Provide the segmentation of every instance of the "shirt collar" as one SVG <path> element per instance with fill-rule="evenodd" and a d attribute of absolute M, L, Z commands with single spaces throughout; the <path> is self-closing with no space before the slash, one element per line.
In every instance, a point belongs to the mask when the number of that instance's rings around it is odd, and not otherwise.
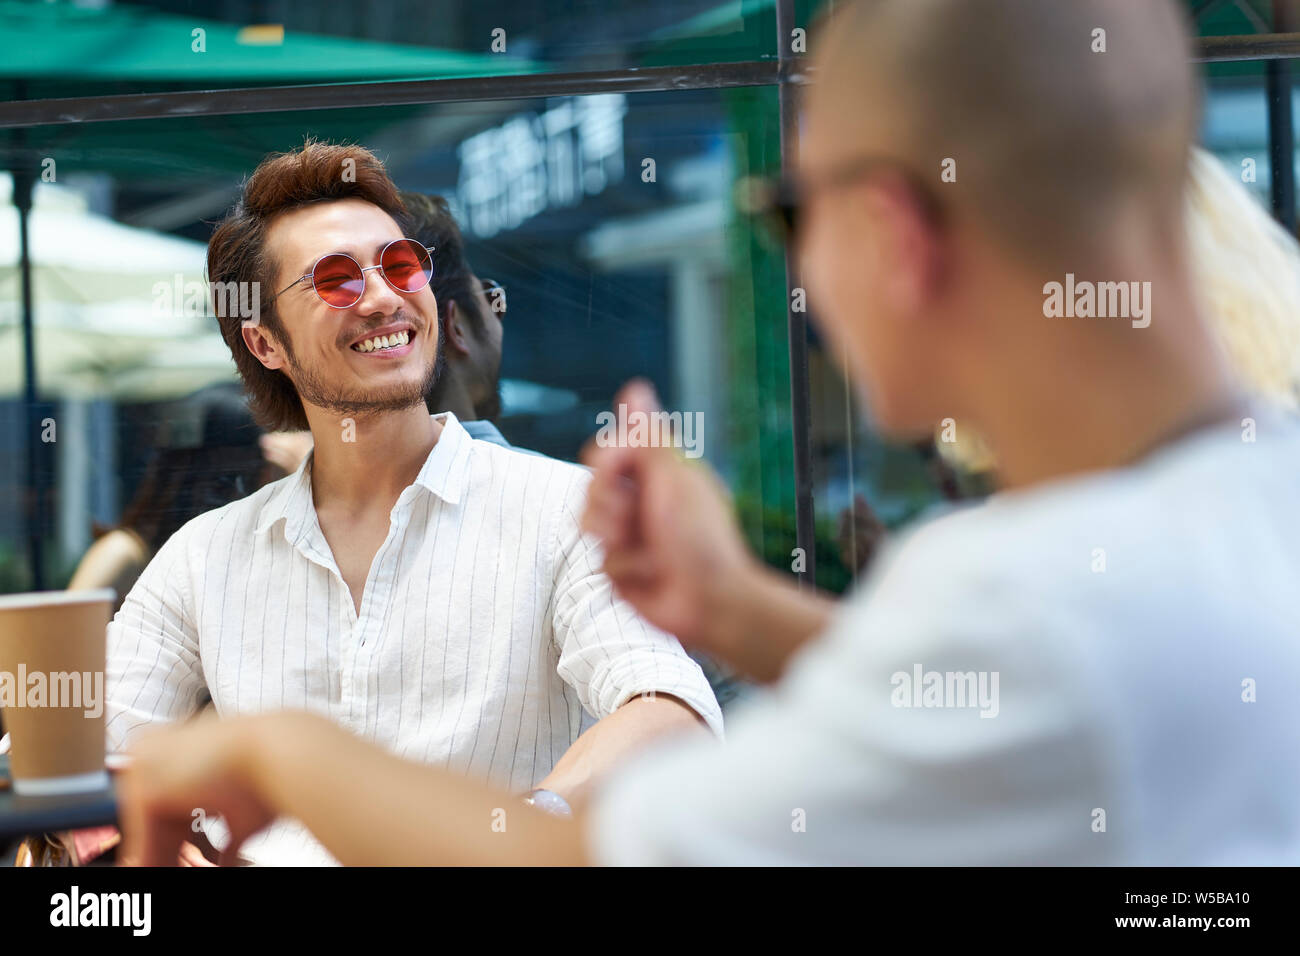
<path fill-rule="evenodd" d="M 444 427 L 438 440 L 416 478 L 415 483 L 427 489 L 450 504 L 458 504 L 469 482 L 470 470 L 470 456 L 474 442 L 455 415 L 449 411 L 433 415 Z"/>
<path fill-rule="evenodd" d="M 436 495 L 450 504 L 459 504 L 468 483 L 473 441 L 452 412 L 445 412 L 430 416 L 443 423 L 443 430 L 413 483 Z M 304 459 L 293 474 L 280 481 L 261 507 L 255 527 L 255 533 L 264 533 L 280 520 L 285 520 L 285 537 L 292 543 L 301 538 L 313 507 L 310 475 L 314 449 Z"/>
<path fill-rule="evenodd" d="M 261 507 L 255 527 L 255 534 L 264 533 L 282 518 L 286 521 L 285 532 L 286 538 L 291 541 L 297 541 L 306 516 L 305 509 L 311 507 L 310 464 L 314 456 L 314 447 L 291 475 L 275 483 L 274 488 Z"/>

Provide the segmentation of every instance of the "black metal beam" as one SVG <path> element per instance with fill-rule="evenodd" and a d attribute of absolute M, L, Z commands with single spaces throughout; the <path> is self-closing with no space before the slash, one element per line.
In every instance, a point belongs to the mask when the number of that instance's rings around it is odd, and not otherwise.
<path fill-rule="evenodd" d="M 800 76 L 781 71 L 798 67 L 769 60 L 680 66 L 463 78 L 166 92 L 6 102 L 0 104 L 0 128 L 309 110 L 502 100 L 608 93 L 633 93 L 760 86 L 802 80 Z"/>
<path fill-rule="evenodd" d="M 806 311 L 795 311 L 793 307 L 793 289 L 799 285 L 797 259 L 790 245 L 785 245 L 786 299 L 790 377 L 793 456 L 795 488 L 796 545 L 805 557 L 804 571 L 798 572 L 800 587 L 813 587 L 815 583 L 816 557 L 811 438 L 811 402 Z M 778 88 L 781 164 L 783 170 L 792 168 L 797 157 L 798 141 L 798 85 L 786 82 Z M 793 0 L 776 0 L 776 21 L 778 60 L 789 71 L 799 62 L 792 48 L 792 32 L 795 28 Z"/>
<path fill-rule="evenodd" d="M 45 589 L 43 537 L 45 528 L 44 489 L 39 480 L 39 466 L 42 444 L 40 439 L 41 425 L 37 417 L 38 382 L 36 376 L 35 337 L 30 238 L 30 218 L 35 178 L 30 170 L 17 169 L 12 172 L 13 202 L 18 214 L 19 248 L 24 384 L 24 406 L 23 410 L 25 465 L 24 515 L 28 540 L 28 557 L 30 563 L 33 589 L 39 591 Z"/>
<path fill-rule="evenodd" d="M 1295 133 L 1293 111 L 1293 88 L 1290 63 L 1282 59 L 1268 62 L 1266 73 L 1272 204 L 1274 217 L 1293 235 L 1297 234 L 1297 208 L 1295 162 Z M 1274 0 L 1273 10 L 1274 28 L 1280 32 L 1292 29 L 1298 23 L 1294 0 Z"/>
<path fill-rule="evenodd" d="M 627 93 L 726 88 L 805 82 L 811 74 L 806 64 L 797 57 L 772 60 L 575 72 L 342 84 L 263 87 L 28 100 L 0 103 L 0 129 L 96 122 L 364 107 L 483 101 L 614 92 Z M 1300 33 L 1200 38 L 1195 62 L 1265 61 L 1300 57 Z"/>
<path fill-rule="evenodd" d="M 1286 33 L 1260 34 L 1200 38 L 1197 42 L 1199 49 L 1193 57 L 1193 62 L 1265 61 L 1300 57 L 1300 33 Z"/>

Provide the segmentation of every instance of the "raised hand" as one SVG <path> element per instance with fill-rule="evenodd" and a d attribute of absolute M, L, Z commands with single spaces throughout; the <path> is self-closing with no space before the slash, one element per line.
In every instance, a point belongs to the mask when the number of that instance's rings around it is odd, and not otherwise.
<path fill-rule="evenodd" d="M 725 488 L 707 466 L 690 463 L 669 447 L 603 447 L 592 440 L 584 451 L 584 460 L 594 471 L 582 528 L 602 539 L 605 552 L 604 568 L 618 592 L 654 625 L 676 635 L 685 645 L 713 653 L 726 652 L 715 645 L 716 615 L 721 613 L 728 591 L 755 569 L 732 515 Z M 650 385 L 639 381 L 626 385 L 614 400 L 619 416 L 652 415 L 661 409 Z"/>

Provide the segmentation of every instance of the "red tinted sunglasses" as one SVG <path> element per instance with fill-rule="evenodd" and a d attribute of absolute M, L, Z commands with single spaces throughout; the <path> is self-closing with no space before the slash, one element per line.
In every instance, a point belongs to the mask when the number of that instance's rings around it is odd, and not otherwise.
<path fill-rule="evenodd" d="M 413 294 L 428 286 L 435 272 L 431 255 L 435 247 L 427 247 L 414 240 L 402 238 L 388 243 L 381 252 L 378 265 L 363 268 L 355 259 L 344 253 L 333 253 L 322 256 L 314 265 L 311 272 L 302 276 L 271 298 L 271 302 L 303 281 L 310 280 L 318 296 L 329 306 L 336 309 L 350 308 L 360 301 L 365 291 L 365 273 L 377 269 L 388 284 L 396 291 L 403 294 Z"/>

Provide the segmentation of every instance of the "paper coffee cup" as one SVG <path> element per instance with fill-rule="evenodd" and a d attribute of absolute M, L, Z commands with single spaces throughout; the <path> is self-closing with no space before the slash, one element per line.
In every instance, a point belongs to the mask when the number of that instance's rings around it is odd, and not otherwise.
<path fill-rule="evenodd" d="M 33 796 L 85 792 L 106 788 L 110 784 L 105 767 L 105 700 L 106 631 L 116 596 L 112 588 L 83 591 L 55 591 L 0 596 L 0 709 L 11 738 L 10 771 L 15 794 Z"/>

